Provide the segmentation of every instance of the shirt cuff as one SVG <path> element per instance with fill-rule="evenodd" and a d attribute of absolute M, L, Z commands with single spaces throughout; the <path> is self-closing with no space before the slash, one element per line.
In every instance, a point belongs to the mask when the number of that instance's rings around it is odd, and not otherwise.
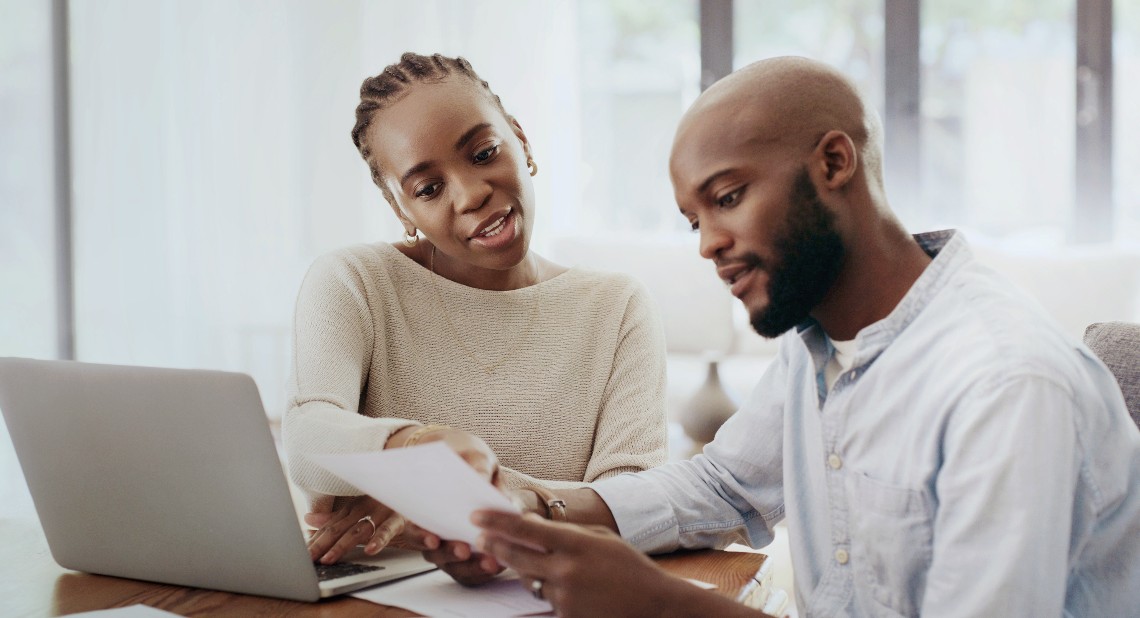
<path fill-rule="evenodd" d="M 593 483 L 589 486 L 599 495 L 609 508 L 617 524 L 619 533 L 623 538 L 639 550 L 649 553 L 673 551 L 679 547 L 679 528 L 672 506 L 664 489 L 641 473 L 625 473 Z"/>

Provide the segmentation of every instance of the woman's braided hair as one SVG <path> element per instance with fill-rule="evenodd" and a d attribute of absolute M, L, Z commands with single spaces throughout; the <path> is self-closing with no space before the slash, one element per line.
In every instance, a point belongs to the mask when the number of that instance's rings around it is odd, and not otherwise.
<path fill-rule="evenodd" d="M 494 94 L 485 80 L 481 79 L 467 60 L 461 57 L 452 58 L 437 54 L 426 56 L 409 52 L 402 55 L 399 62 L 388 66 L 378 75 L 365 79 L 360 90 L 361 100 L 356 109 L 356 122 L 351 133 L 354 144 L 369 167 L 373 182 L 378 185 L 389 203 L 396 207 L 394 196 L 381 179 L 381 172 L 371 159 L 370 147 L 362 141 L 375 113 L 389 103 L 399 99 L 407 92 L 413 83 L 428 83 L 439 82 L 456 73 L 462 75 L 481 87 L 508 120 L 513 119 L 505 110 L 498 96 Z"/>

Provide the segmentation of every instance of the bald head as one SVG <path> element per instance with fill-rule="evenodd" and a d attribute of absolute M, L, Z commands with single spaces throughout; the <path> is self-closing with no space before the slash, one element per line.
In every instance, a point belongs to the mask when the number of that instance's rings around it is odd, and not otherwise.
<path fill-rule="evenodd" d="M 824 134 L 834 130 L 845 132 L 854 142 L 866 180 L 881 185 L 882 133 L 880 121 L 874 109 L 864 103 L 856 87 L 847 77 L 828 65 L 802 57 L 777 57 L 756 62 L 734 72 L 714 84 L 702 94 L 684 116 L 678 128 L 674 149 L 685 139 L 702 139 L 710 117 L 730 127 L 733 133 L 759 145 L 788 149 L 789 153 L 809 151 Z"/>

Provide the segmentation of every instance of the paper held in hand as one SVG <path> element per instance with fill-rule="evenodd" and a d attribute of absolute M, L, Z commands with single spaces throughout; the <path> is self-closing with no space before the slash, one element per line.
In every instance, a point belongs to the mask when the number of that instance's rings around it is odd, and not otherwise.
<path fill-rule="evenodd" d="M 450 448 L 439 441 L 428 444 L 369 453 L 329 455 L 311 455 L 310 459 L 330 472 L 401 514 L 408 520 L 446 540 L 455 540 L 474 545 L 481 531 L 469 520 L 475 510 L 521 511 L 508 498 L 481 476 Z"/>

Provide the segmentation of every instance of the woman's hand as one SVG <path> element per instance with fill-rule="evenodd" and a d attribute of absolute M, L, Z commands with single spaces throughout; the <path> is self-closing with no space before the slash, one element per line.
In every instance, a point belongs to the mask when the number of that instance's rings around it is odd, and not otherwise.
<path fill-rule="evenodd" d="M 427 532 L 413 524 L 408 524 L 406 536 L 421 547 L 425 558 L 437 566 L 459 583 L 466 586 L 476 586 L 487 582 L 504 569 L 494 558 L 488 555 L 476 552 L 466 543 L 455 541 L 443 541 L 437 536 Z"/>
<path fill-rule="evenodd" d="M 433 442 L 444 442 L 475 470 L 497 487 L 499 482 L 499 465 L 496 455 L 482 439 L 472 433 L 459 429 L 442 426 L 410 426 L 395 432 L 390 437 L 384 448 L 397 448 L 407 446 L 408 440 L 415 440 L 414 445 L 421 445 Z"/>
<path fill-rule="evenodd" d="M 473 551 L 467 543 L 445 540 L 410 523 L 405 528 L 404 541 L 409 547 L 422 550 L 424 557 L 460 583 L 469 586 L 485 583 L 504 569 L 494 558 Z M 439 441 L 444 442 L 475 470 L 495 485 L 499 487 L 499 464 L 496 456 L 483 440 L 471 433 L 450 427 L 440 427 L 423 432 L 423 427 L 404 428 L 391 437 L 388 448 L 403 446 L 408 437 L 420 431 L 416 441 L 419 445 Z"/>
<path fill-rule="evenodd" d="M 311 533 L 308 545 L 311 558 L 323 564 L 332 564 L 337 562 L 355 546 L 363 544 L 365 553 L 371 555 L 378 553 L 404 530 L 405 523 L 403 518 L 370 496 L 334 497 L 328 496 L 314 502 L 311 512 L 304 516 L 306 524 L 316 529 Z"/>

